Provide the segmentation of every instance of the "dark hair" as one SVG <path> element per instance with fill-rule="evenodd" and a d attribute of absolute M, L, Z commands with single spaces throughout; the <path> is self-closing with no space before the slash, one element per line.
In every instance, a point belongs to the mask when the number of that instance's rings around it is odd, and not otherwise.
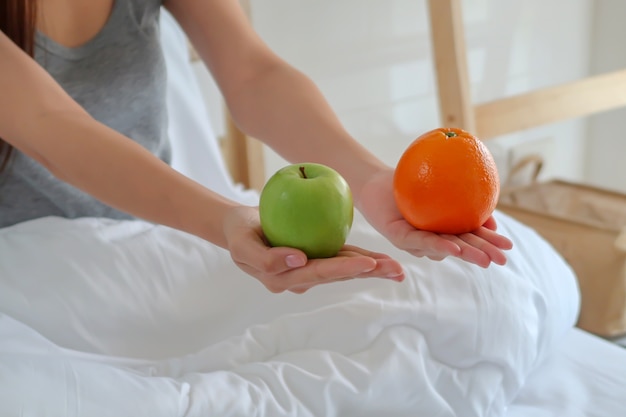
<path fill-rule="evenodd" d="M 5 34 L 17 45 L 28 54 L 32 57 L 34 54 L 34 49 L 37 18 L 37 0 L 0 0 L 0 30 Z M 13 149 L 9 144 L 0 138 L 0 173 L 5 169 L 10 159 Z"/>

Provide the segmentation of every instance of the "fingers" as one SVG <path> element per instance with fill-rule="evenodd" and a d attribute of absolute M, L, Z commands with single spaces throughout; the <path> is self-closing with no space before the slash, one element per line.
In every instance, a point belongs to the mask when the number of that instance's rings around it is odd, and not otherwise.
<path fill-rule="evenodd" d="M 400 281 L 404 278 L 404 271 L 401 265 L 396 260 L 385 254 L 371 251 L 361 248 L 349 245 L 346 245 L 339 255 L 354 256 L 366 256 L 376 260 L 376 268 L 365 275 L 359 277 L 367 277 L 371 276 L 388 278 Z"/>
<path fill-rule="evenodd" d="M 474 232 L 459 235 L 437 234 L 413 229 L 409 238 L 404 239 L 403 245 L 413 245 L 407 251 L 415 256 L 424 256 L 435 261 L 440 261 L 449 256 L 454 256 L 484 268 L 488 267 L 492 262 L 498 265 L 505 265 L 506 257 L 502 250 L 512 249 L 512 242 L 507 238 L 486 227 L 482 227 Z M 495 223 L 488 226 L 495 227 Z"/>
<path fill-rule="evenodd" d="M 488 267 L 492 261 L 497 264 L 505 262 L 507 260 L 500 251 L 492 245 L 482 239 L 471 233 L 466 233 L 455 237 L 461 242 L 460 245 L 462 249 L 461 255 L 459 257 L 464 260 L 475 264 L 484 268 Z M 495 262 L 496 259 L 499 262 Z"/>
<path fill-rule="evenodd" d="M 497 224 L 494 217 L 492 216 L 490 216 L 484 224 L 483 227 L 484 227 L 490 230 L 495 231 L 497 230 Z"/>
<path fill-rule="evenodd" d="M 453 256 L 478 265 L 482 267 L 487 267 L 492 262 L 492 258 L 502 263 L 503 254 L 499 253 L 480 238 L 474 239 L 470 233 L 463 237 L 447 234 L 438 234 L 415 229 L 411 227 L 410 232 L 405 234 L 400 247 L 405 249 L 414 256 L 424 256 L 435 261 L 441 261 L 449 256 Z M 486 253 L 483 249 L 487 249 Z"/>
<path fill-rule="evenodd" d="M 389 279 L 398 282 L 402 282 L 405 278 L 404 272 L 401 266 L 394 260 L 385 255 L 376 260 L 376 266 L 374 269 L 360 273 L 355 273 L 359 268 L 354 269 L 352 274 L 348 272 L 344 265 L 332 265 L 339 261 L 343 255 L 341 253 L 335 258 L 312 260 L 308 262 L 312 265 L 312 270 L 306 271 L 304 267 L 293 273 L 284 274 L 280 278 L 285 284 L 289 286 L 288 291 L 301 294 L 313 287 L 318 285 L 344 281 L 359 278 L 371 278 L 373 277 Z M 344 258 L 340 263 L 350 262 L 354 259 L 361 257 L 361 254 L 355 254 L 354 252 Z M 337 276 L 342 275 L 341 270 L 346 271 L 350 276 Z M 374 256 L 382 255 L 373 253 Z"/>
<path fill-rule="evenodd" d="M 307 262 L 307 255 L 298 249 L 283 247 L 278 247 L 272 248 L 267 246 L 261 234 L 255 230 L 251 232 L 232 243 L 230 250 L 231 256 L 235 263 L 248 265 L 253 270 L 261 271 L 266 274 L 279 274 L 294 268 L 303 267 Z"/>
<path fill-rule="evenodd" d="M 401 249 L 409 252 L 416 256 L 422 256 L 445 257 L 450 255 L 457 256 L 461 253 L 461 249 L 458 244 L 449 239 L 444 239 L 438 234 L 416 229 L 403 220 L 396 222 L 390 236 L 397 237 L 392 240 L 393 244 Z"/>
<path fill-rule="evenodd" d="M 317 285 L 357 278 L 378 277 L 400 281 L 404 280 L 404 273 L 400 264 L 386 255 L 351 246 L 346 246 L 333 258 L 307 260 L 306 255 L 297 249 L 282 247 L 269 248 L 261 241 L 252 243 L 248 240 L 246 245 L 231 250 L 231 255 L 236 264 L 243 270 L 261 281 L 269 291 L 276 293 L 287 291 L 302 293 Z"/>
<path fill-rule="evenodd" d="M 388 278 L 384 275 L 394 270 L 392 279 L 397 281 L 404 278 L 402 273 L 395 272 L 399 266 L 395 261 L 388 259 L 377 260 L 360 254 L 343 252 L 332 258 L 309 260 L 305 266 L 286 271 L 280 274 L 261 274 L 260 279 L 270 291 L 275 292 L 291 291 L 301 293 L 317 285 L 357 278 L 375 277 Z"/>
<path fill-rule="evenodd" d="M 496 247 L 501 249 L 506 250 L 512 249 L 513 245 L 512 241 L 506 237 L 501 235 L 490 229 L 483 227 L 473 232 L 477 236 L 481 238 L 490 243 Z"/>

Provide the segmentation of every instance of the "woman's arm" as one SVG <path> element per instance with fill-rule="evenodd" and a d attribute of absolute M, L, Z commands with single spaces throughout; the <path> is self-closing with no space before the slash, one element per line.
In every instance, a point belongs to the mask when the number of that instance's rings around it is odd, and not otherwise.
<path fill-rule="evenodd" d="M 373 226 L 398 247 L 418 256 L 426 256 L 437 260 L 453 255 L 485 267 L 492 262 L 503 264 L 507 260 L 501 249 L 511 248 L 511 241 L 495 232 L 495 223 L 492 218 L 478 231 L 457 236 L 435 234 L 414 229 L 402 218 L 394 202 L 392 191 L 393 168 L 383 163 L 348 134 L 318 89 L 310 79 L 275 55 L 253 30 L 237 0 L 166 0 L 164 4 L 182 26 L 219 85 L 235 121 L 243 131 L 267 144 L 288 160 L 294 162 L 310 161 L 329 165 L 342 174 L 351 186 L 356 206 Z"/>
<path fill-rule="evenodd" d="M 229 250 L 234 262 L 243 270 L 253 276 L 273 292 L 291 291 L 301 293 L 318 284 L 353 278 L 380 277 L 403 280 L 403 271 L 399 264 L 387 256 L 355 247 L 346 247 L 336 258 L 308 260 L 303 252 L 292 248 L 268 248 L 264 241 L 256 208 L 241 206 L 205 188 L 180 174 L 136 143 L 93 119 L 36 63 L 0 32 L 0 136 L 9 143 L 45 166 L 56 177 L 79 188 L 105 203 L 141 218 L 191 233 Z"/>
<path fill-rule="evenodd" d="M 64 91 L 47 73 L 0 32 L 0 127 L 0 137 L 45 166 L 54 176 L 79 188 L 105 203 L 144 219 L 183 230 L 225 247 L 226 243 L 222 225 L 225 213 L 236 205 L 176 172 L 138 144 L 93 119 L 75 102 Z"/>
<path fill-rule="evenodd" d="M 168 0 L 163 3 L 182 26 L 219 85 L 235 122 L 246 133 L 264 142 L 287 160 L 295 162 L 310 161 L 332 166 L 347 179 L 357 200 L 362 183 L 372 172 L 388 168 L 348 134 L 320 91 L 310 79 L 276 55 L 259 37 L 251 27 L 237 0 Z"/>

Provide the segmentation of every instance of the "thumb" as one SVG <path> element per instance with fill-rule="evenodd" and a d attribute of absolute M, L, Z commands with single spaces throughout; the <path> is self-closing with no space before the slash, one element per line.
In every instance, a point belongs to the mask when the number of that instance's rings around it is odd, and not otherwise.
<path fill-rule="evenodd" d="M 264 272 L 269 273 L 278 274 L 293 269 L 305 266 L 308 261 L 306 254 L 298 249 L 286 247 L 276 247 L 272 248 L 266 248 L 266 257 L 265 261 L 261 263 Z"/>
<path fill-rule="evenodd" d="M 497 224 L 495 219 L 492 214 L 483 225 L 486 228 L 490 230 L 495 231 L 497 230 Z"/>
<path fill-rule="evenodd" d="M 258 271 L 268 274 L 279 274 L 295 268 L 304 266 L 307 262 L 307 257 L 305 253 L 298 249 L 287 247 L 268 247 L 264 240 L 256 234 L 250 239 L 240 240 L 238 245 L 234 245 L 231 249 L 231 255 L 234 261 L 238 263 L 242 263 Z"/>

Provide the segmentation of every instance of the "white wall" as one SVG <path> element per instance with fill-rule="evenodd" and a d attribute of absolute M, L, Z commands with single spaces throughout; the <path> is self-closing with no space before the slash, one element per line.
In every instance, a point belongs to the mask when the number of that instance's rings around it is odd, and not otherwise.
<path fill-rule="evenodd" d="M 590 182 L 599 186 L 626 192 L 626 109 L 619 109 L 591 117 L 589 121 L 589 141 L 586 171 L 586 176 Z M 626 2 L 620 1 L 598 1 L 595 10 L 592 53 L 591 58 L 591 72 L 597 74 L 626 68 L 626 25 L 624 25 L 624 16 L 626 16 Z"/>
<path fill-rule="evenodd" d="M 440 125 L 431 55 L 428 17 L 426 0 L 251 0 L 254 26 L 271 47 L 314 80 L 325 95 L 347 128 L 354 136 L 388 163 L 394 164 L 407 145 L 420 134 Z M 588 74 L 593 1 L 589 0 L 463 0 L 471 82 L 476 103 L 541 87 L 578 79 Z M 543 176 L 582 179 L 585 166 L 586 120 L 575 120 L 507 136 L 489 142 L 504 178 L 511 158 L 530 152 L 541 151 L 547 161 Z M 267 175 L 271 174 L 286 162 L 267 151 Z M 198 70 L 211 96 L 208 77 Z"/>

